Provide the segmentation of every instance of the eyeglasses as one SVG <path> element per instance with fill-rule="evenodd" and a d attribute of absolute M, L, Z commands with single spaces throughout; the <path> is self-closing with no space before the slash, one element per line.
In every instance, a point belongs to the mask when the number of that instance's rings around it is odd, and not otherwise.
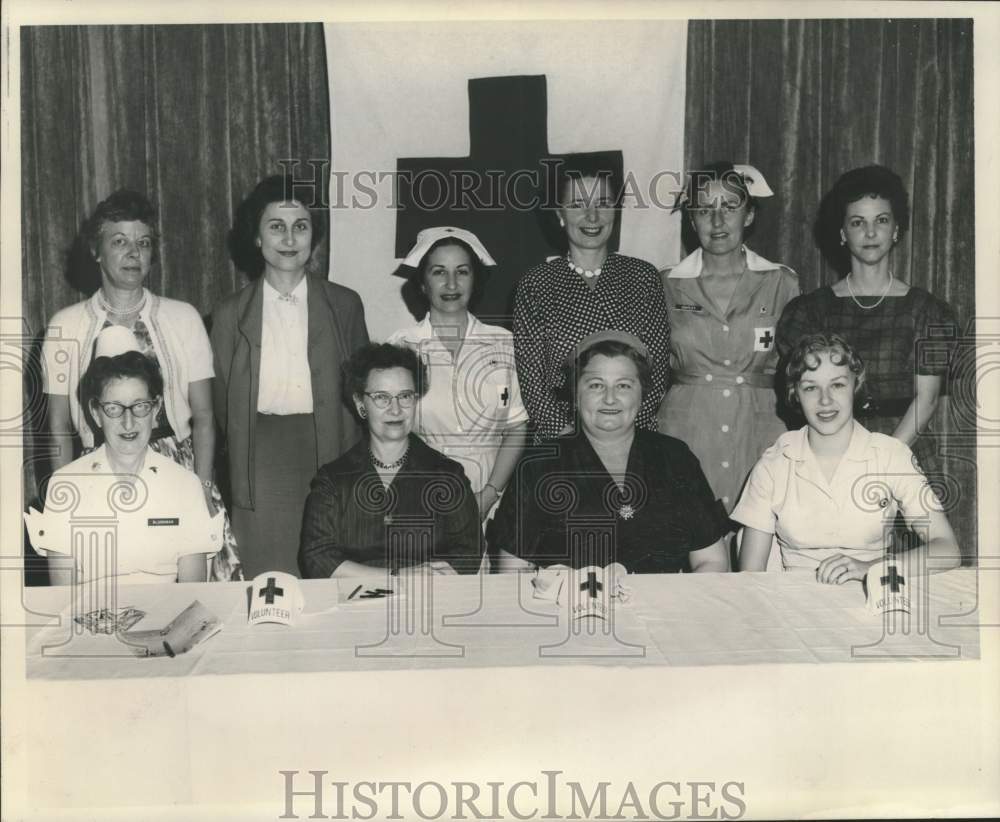
<path fill-rule="evenodd" d="M 389 407 L 393 399 L 398 401 L 400 408 L 407 409 L 413 406 L 417 396 L 416 392 L 412 390 L 405 390 L 394 395 L 387 392 L 380 391 L 374 392 L 363 392 L 365 396 L 369 397 L 377 408 L 381 409 L 385 409 Z"/>
<path fill-rule="evenodd" d="M 108 402 L 97 402 L 105 416 L 112 418 L 120 418 L 126 411 L 130 411 L 135 418 L 144 418 L 148 416 L 156 405 L 156 400 L 140 400 L 129 405 L 125 405 L 116 401 Z"/>

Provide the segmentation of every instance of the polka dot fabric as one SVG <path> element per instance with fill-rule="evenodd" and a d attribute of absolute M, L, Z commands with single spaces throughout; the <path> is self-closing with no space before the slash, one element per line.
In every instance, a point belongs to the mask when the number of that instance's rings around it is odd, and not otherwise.
<path fill-rule="evenodd" d="M 555 392 L 561 383 L 561 369 L 566 357 L 580 340 L 592 333 L 609 329 L 629 332 L 640 338 L 648 347 L 652 363 L 652 384 L 644 399 L 636 421 L 637 427 L 656 431 L 656 411 L 664 393 L 668 374 L 670 334 L 663 288 L 658 271 L 646 261 L 613 253 L 606 260 L 593 288 L 579 275 L 572 272 L 565 257 L 555 258 L 531 269 L 521 278 L 515 294 L 514 313 L 515 359 L 523 398 L 539 439 L 558 435 L 571 419 L 571 409 L 556 397 Z"/>

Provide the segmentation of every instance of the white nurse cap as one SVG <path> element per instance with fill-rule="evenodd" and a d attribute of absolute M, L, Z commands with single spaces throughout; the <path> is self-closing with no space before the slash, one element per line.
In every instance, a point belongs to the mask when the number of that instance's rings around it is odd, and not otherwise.
<path fill-rule="evenodd" d="M 469 231 L 460 228 L 444 226 L 425 229 L 419 232 L 416 243 L 403 261 L 403 265 L 417 268 L 424 256 L 433 244 L 445 238 L 454 238 L 465 242 L 473 251 L 481 262 L 487 266 L 495 266 L 496 262 L 476 235 Z"/>
<path fill-rule="evenodd" d="M 137 339 L 131 330 L 122 326 L 112 325 L 104 329 L 98 334 L 95 345 L 94 358 L 103 357 L 114 357 L 130 351 L 140 351 Z"/>

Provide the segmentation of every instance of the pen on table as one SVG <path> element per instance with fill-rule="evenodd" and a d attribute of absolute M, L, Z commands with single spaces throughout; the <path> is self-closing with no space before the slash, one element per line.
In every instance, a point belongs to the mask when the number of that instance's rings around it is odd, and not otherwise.
<path fill-rule="evenodd" d="M 351 593 L 348 597 L 347 599 L 349 600 L 353 598 L 363 587 L 363 585 L 358 585 Z"/>

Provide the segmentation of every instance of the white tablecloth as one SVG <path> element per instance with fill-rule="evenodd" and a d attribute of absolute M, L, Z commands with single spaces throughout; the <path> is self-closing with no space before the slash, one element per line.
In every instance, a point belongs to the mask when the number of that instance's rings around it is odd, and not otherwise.
<path fill-rule="evenodd" d="M 37 613 L 61 614 L 58 620 L 29 634 L 27 653 L 28 678 L 76 679 L 429 668 L 579 664 L 637 666 L 848 662 L 852 660 L 978 658 L 976 572 L 965 569 L 911 581 L 912 615 L 875 616 L 867 611 L 861 584 L 821 585 L 808 573 L 780 573 L 628 576 L 625 581 L 632 594 L 627 603 L 615 605 L 613 623 L 589 619 L 572 621 L 563 607 L 533 599 L 529 574 L 476 577 L 434 576 L 429 597 L 416 581 L 407 598 L 337 604 L 337 580 L 304 580 L 305 610 L 294 627 L 269 624 L 247 625 L 247 583 L 125 586 L 118 593 L 118 607 L 130 605 L 147 612 L 135 629 L 163 626 L 196 598 L 224 621 L 222 631 L 187 653 L 174 658 L 136 658 L 112 638 L 71 637 L 67 589 L 29 590 L 28 606 Z"/>
<path fill-rule="evenodd" d="M 857 815 L 861 806 L 893 811 L 986 806 L 993 791 L 995 677 L 979 656 L 977 600 L 977 572 L 964 570 L 930 578 L 926 616 L 906 627 L 867 614 L 860 585 L 822 586 L 809 576 L 777 573 L 630 577 L 632 600 L 616 612 L 615 638 L 573 635 L 552 606 L 531 603 L 532 614 L 518 606 L 515 593 L 530 596 L 530 580 L 507 577 L 434 579 L 434 637 L 416 629 L 379 646 L 380 658 L 355 649 L 387 638 L 385 601 L 333 608 L 337 588 L 333 581 L 306 581 L 306 614 L 298 627 L 246 626 L 246 584 L 164 585 L 122 590 L 119 605 L 142 607 L 151 623 L 164 624 L 196 598 L 225 620 L 221 633 L 178 658 L 42 656 L 40 648 L 66 640 L 65 623 L 28 630 L 26 677 L 15 714 L 6 717 L 7 733 L 23 733 L 23 769 L 14 781 L 41 817 L 87 807 L 87 819 L 274 819 L 285 812 L 284 770 L 297 770 L 296 789 L 309 788 L 309 769 L 324 770 L 326 783 L 393 780 L 543 781 L 542 769 L 555 769 L 591 788 L 610 779 L 617 797 L 628 779 L 645 795 L 661 780 L 736 780 L 744 784 L 749 817 Z M 68 601 L 67 590 L 28 590 L 25 601 L 33 611 L 58 614 Z M 443 618 L 477 610 L 482 583 L 485 607 L 458 626 Z M 898 657 L 957 661 L 865 665 Z M 312 814 L 312 799 L 295 800 L 299 819 Z M 334 814 L 329 786 L 325 814 Z"/>

